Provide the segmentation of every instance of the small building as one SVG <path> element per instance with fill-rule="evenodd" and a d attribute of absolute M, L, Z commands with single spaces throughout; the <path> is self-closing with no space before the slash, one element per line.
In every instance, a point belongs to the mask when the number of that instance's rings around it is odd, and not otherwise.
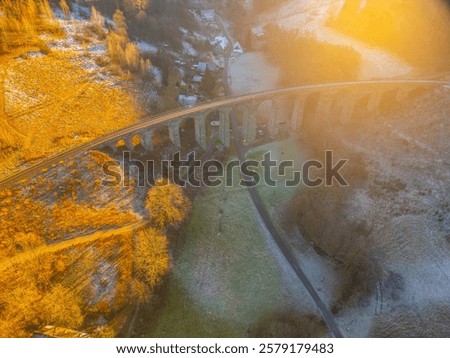
<path fill-rule="evenodd" d="M 215 19 L 215 11 L 211 9 L 207 9 L 209 10 L 202 10 L 200 11 L 200 15 L 202 19 L 209 22 L 213 22 Z"/>
<path fill-rule="evenodd" d="M 219 47 L 223 50 L 226 50 L 228 46 L 229 42 L 228 38 L 225 36 L 217 36 L 210 42 L 212 46 Z"/>
<path fill-rule="evenodd" d="M 198 101 L 198 97 L 197 96 L 179 95 L 178 102 L 182 107 L 186 107 L 195 105 Z"/>
<path fill-rule="evenodd" d="M 203 80 L 203 76 L 194 76 L 193 79 L 193 83 L 201 83 Z"/>
<path fill-rule="evenodd" d="M 208 71 L 213 72 L 217 71 L 217 66 L 216 64 L 211 62 L 212 63 L 208 63 L 207 67 Z"/>
<path fill-rule="evenodd" d="M 260 27 L 255 27 L 251 29 L 251 45 L 253 49 L 258 50 L 264 47 L 266 39 L 266 34 L 263 28 L 264 27 L 258 26 Z"/>
<path fill-rule="evenodd" d="M 244 49 L 240 43 L 238 42 L 236 42 L 233 47 L 233 52 L 240 54 L 243 54 L 244 53 Z"/>
<path fill-rule="evenodd" d="M 200 73 L 204 74 L 206 71 L 207 67 L 207 63 L 203 62 L 199 62 L 197 66 L 197 69 Z"/>

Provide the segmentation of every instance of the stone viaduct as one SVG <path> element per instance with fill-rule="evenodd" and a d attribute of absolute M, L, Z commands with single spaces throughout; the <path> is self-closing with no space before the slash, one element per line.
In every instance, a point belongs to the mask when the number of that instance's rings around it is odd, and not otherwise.
<path fill-rule="evenodd" d="M 213 123 L 218 130 L 217 139 L 226 147 L 230 147 L 231 131 L 230 118 L 231 114 L 236 114 L 241 126 L 241 139 L 245 144 L 250 145 L 257 139 L 258 129 L 262 126 L 269 137 L 275 138 L 279 135 L 281 127 L 289 131 L 300 130 L 306 120 L 320 121 L 326 119 L 344 124 L 352 118 L 356 108 L 365 110 L 369 116 L 378 114 L 383 105 L 401 103 L 416 96 L 441 88 L 448 88 L 445 82 L 433 81 L 395 81 L 389 82 L 376 81 L 372 82 L 364 82 L 316 85 L 277 90 L 212 102 L 184 110 L 175 111 L 173 116 L 161 123 L 151 123 L 135 129 L 130 126 L 129 131 L 101 144 L 116 152 L 119 145 L 132 151 L 139 143 L 147 153 L 154 149 L 153 138 L 156 130 L 163 128 L 173 145 L 178 148 L 182 147 L 180 132 L 183 124 L 187 121 L 193 122 L 195 139 L 199 147 L 206 150 L 211 143 L 212 139 L 209 130 Z M 262 124 L 257 119 L 261 116 L 265 118 Z M 263 114 L 260 108 L 265 104 Z"/>
<path fill-rule="evenodd" d="M 16 184 L 21 180 L 30 178 L 45 169 L 56 165 L 63 160 L 90 150 L 109 148 L 116 153 L 122 147 L 133 150 L 138 146 L 147 153 L 155 149 L 155 133 L 161 141 L 161 134 L 177 148 L 183 148 L 183 135 L 191 135 L 190 146 L 195 141 L 203 150 L 220 141 L 223 146 L 229 147 L 231 142 L 231 118 L 238 118 L 241 133 L 235 133 L 244 144 L 251 145 L 256 139 L 262 127 L 266 136 L 275 140 L 281 131 L 299 131 L 307 121 L 328 121 L 331 125 L 340 123 L 344 124 L 350 121 L 354 113 L 362 109 L 367 116 L 377 116 L 386 104 L 393 105 L 411 104 L 409 100 L 421 95 L 429 95 L 436 91 L 449 95 L 450 83 L 436 80 L 398 80 L 396 81 L 372 81 L 320 84 L 281 89 L 236 97 L 226 98 L 200 104 L 194 107 L 181 109 L 146 118 L 132 126 L 118 130 L 68 150 L 49 157 L 1 181 L 0 188 L 6 188 Z M 184 131 L 183 126 L 187 124 L 191 126 L 191 131 Z"/>

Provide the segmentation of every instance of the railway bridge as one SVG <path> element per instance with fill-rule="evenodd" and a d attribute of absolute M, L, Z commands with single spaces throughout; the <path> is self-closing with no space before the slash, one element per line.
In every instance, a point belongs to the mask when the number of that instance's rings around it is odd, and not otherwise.
<path fill-rule="evenodd" d="M 399 104 L 414 97 L 445 85 L 445 83 L 434 81 L 393 81 L 389 82 L 376 81 L 370 82 L 343 83 L 305 86 L 271 91 L 211 102 L 195 107 L 172 112 L 167 120 L 156 123 L 152 120 L 131 127 L 124 133 L 100 144 L 114 151 L 120 146 L 132 151 L 139 143 L 145 151 L 149 152 L 154 149 L 154 137 L 156 132 L 165 133 L 175 147 L 179 148 L 183 146 L 181 138 L 182 126 L 188 121 L 194 126 L 195 140 L 199 147 L 206 149 L 214 140 L 212 127 L 218 127 L 218 138 L 225 147 L 229 147 L 231 135 L 230 116 L 233 112 L 238 116 L 241 127 L 241 140 L 248 145 L 253 143 L 258 137 L 258 128 L 264 127 L 267 134 L 270 138 L 275 138 L 279 135 L 281 130 L 293 131 L 300 130 L 305 121 L 309 120 L 316 121 L 328 120 L 337 123 L 344 124 L 350 121 L 356 110 L 366 112 L 367 115 L 378 115 L 382 109 L 392 105 Z"/>
<path fill-rule="evenodd" d="M 15 184 L 57 164 L 62 160 L 75 156 L 88 150 L 109 148 L 116 152 L 121 145 L 132 151 L 138 144 L 147 152 L 154 151 L 155 133 L 162 130 L 166 132 L 168 138 L 175 147 L 183 148 L 181 133 L 184 122 L 194 126 L 193 136 L 199 147 L 207 149 L 212 140 L 219 140 L 225 147 L 229 147 L 231 142 L 231 117 L 235 115 L 239 119 L 240 133 L 235 133 L 244 144 L 249 145 L 256 141 L 259 126 L 263 126 L 267 131 L 267 135 L 275 140 L 281 131 L 301 131 L 303 125 L 309 121 L 330 121 L 331 125 L 350 122 L 354 113 L 362 110 L 371 116 L 380 114 L 385 106 L 402 103 L 415 97 L 436 91 L 450 91 L 450 82 L 434 80 L 398 80 L 396 81 L 370 81 L 318 84 L 281 89 L 221 99 L 200 104 L 194 107 L 179 109 L 155 116 L 146 117 L 133 125 L 108 134 L 68 150 L 49 157 L 1 181 L 0 188 L 5 188 Z M 216 128 L 217 138 L 212 138 L 212 125 Z"/>

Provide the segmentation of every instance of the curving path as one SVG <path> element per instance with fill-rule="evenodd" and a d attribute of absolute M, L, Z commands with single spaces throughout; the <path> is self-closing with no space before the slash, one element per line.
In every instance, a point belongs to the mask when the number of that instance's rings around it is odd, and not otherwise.
<path fill-rule="evenodd" d="M 148 224 L 147 220 L 143 220 L 121 228 L 98 231 L 92 234 L 75 238 L 64 240 L 55 241 L 50 244 L 41 246 L 31 250 L 18 254 L 0 262 L 0 273 L 1 273 L 9 269 L 13 266 L 20 263 L 27 262 L 30 258 L 47 253 L 54 253 L 71 247 L 96 241 L 100 239 L 108 238 L 119 235 L 130 233 L 142 228 Z"/>

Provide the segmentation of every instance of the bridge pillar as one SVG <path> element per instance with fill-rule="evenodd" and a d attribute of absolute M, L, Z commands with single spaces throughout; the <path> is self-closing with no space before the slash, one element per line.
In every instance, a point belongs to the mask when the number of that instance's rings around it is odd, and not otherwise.
<path fill-rule="evenodd" d="M 338 119 L 340 123 L 345 125 L 346 124 L 350 122 L 353 114 L 356 103 L 358 101 L 358 97 L 353 96 L 352 93 L 347 93 L 343 96 L 338 98 L 338 102 L 340 109 L 339 113 L 339 117 Z"/>
<path fill-rule="evenodd" d="M 324 121 L 328 119 L 331 115 L 331 110 L 333 106 L 334 101 L 334 97 L 333 95 L 328 93 L 323 93 L 325 94 L 321 94 L 319 99 L 315 113 L 314 118 L 315 121 Z"/>
<path fill-rule="evenodd" d="M 152 139 L 153 131 L 149 130 L 146 130 L 146 131 L 140 134 L 141 142 L 141 144 L 146 152 L 150 152 L 153 151 L 153 144 Z"/>
<path fill-rule="evenodd" d="M 177 123 L 173 123 L 169 124 L 168 123 L 169 137 L 171 141 L 177 148 L 181 148 L 181 144 L 180 129 L 178 121 Z"/>
<path fill-rule="evenodd" d="M 257 116 L 256 109 L 248 109 L 245 111 L 245 115 L 243 119 L 243 137 L 247 144 L 251 144 L 252 143 L 256 140 L 257 124 Z"/>
<path fill-rule="evenodd" d="M 117 151 L 116 143 L 111 143 L 113 144 L 107 143 L 109 144 L 106 144 L 104 148 L 111 151 L 114 155 L 115 153 L 116 155 Z"/>
<path fill-rule="evenodd" d="M 220 110 L 221 117 L 220 120 L 219 134 L 219 138 L 224 146 L 228 148 L 230 145 L 231 140 L 230 135 L 230 117 L 231 109 L 229 108 L 224 108 Z"/>
<path fill-rule="evenodd" d="M 295 130 L 302 127 L 301 126 L 303 121 L 303 117 L 306 103 L 306 98 L 304 97 L 298 97 L 300 98 L 296 98 L 294 104 L 291 117 L 291 128 Z"/>
<path fill-rule="evenodd" d="M 207 149 L 206 128 L 206 113 L 201 113 L 194 119 L 195 123 L 195 135 L 196 141 L 204 151 Z"/>
<path fill-rule="evenodd" d="M 132 141 L 132 137 L 130 134 L 129 136 L 125 136 L 124 139 L 125 144 L 129 151 L 133 151 L 134 147 Z"/>
<path fill-rule="evenodd" d="M 279 116 L 281 109 L 281 102 L 279 101 L 273 101 L 272 106 L 270 117 L 268 123 L 268 131 L 270 136 L 273 137 L 277 136 L 279 133 Z"/>
<path fill-rule="evenodd" d="M 368 103 L 367 109 L 369 113 L 378 113 L 378 111 L 380 104 L 385 92 L 383 91 L 375 91 L 370 94 L 369 102 Z"/>

